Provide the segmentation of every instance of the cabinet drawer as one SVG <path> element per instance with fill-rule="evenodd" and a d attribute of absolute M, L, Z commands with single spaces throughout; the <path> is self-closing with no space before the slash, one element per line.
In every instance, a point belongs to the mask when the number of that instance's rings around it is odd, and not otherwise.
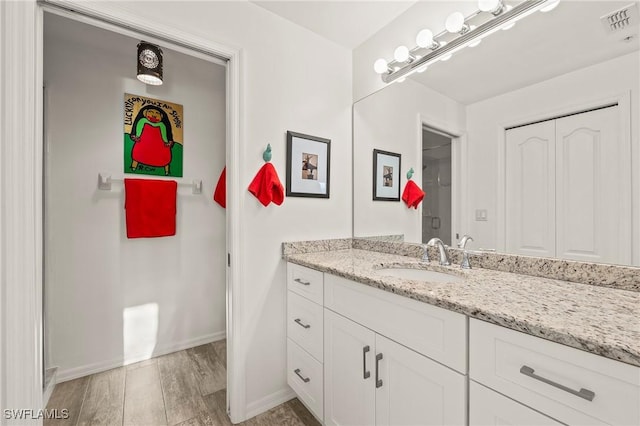
<path fill-rule="evenodd" d="M 287 304 L 287 336 L 321 362 L 323 358 L 323 307 L 306 299 L 289 290 Z"/>
<path fill-rule="evenodd" d="M 309 408 L 318 419 L 323 420 L 323 367 L 321 363 L 317 361 L 290 339 L 287 339 L 287 382 L 295 392 L 300 400 Z"/>
<path fill-rule="evenodd" d="M 315 270 L 291 263 L 287 263 L 287 283 L 288 289 L 318 304 L 322 305 L 323 301 L 323 273 Z"/>
<path fill-rule="evenodd" d="M 330 309 L 391 339 L 464 374 L 466 373 L 466 317 L 463 315 L 358 283 L 325 273 L 325 306 Z"/>
<path fill-rule="evenodd" d="M 470 323 L 470 378 L 567 424 L 596 424 L 635 425 L 640 424 L 640 368 L 595 355 L 590 353 L 484 322 L 472 319 Z M 590 401 L 590 391 L 593 397 Z M 574 394 L 581 391 L 580 395 Z"/>
<path fill-rule="evenodd" d="M 532 409 L 510 399 L 470 380 L 469 387 L 469 399 L 470 403 L 469 422 L 470 425 L 503 425 L 507 424 L 524 426 L 528 425 L 535 426 L 560 426 L 561 424 L 552 419 L 537 412 Z"/>

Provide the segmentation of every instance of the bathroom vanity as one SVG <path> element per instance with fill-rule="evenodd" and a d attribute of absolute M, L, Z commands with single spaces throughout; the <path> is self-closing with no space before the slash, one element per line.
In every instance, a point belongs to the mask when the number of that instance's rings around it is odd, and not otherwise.
<path fill-rule="evenodd" d="M 346 249 L 287 255 L 287 375 L 289 385 L 319 420 L 328 425 L 349 424 L 374 425 L 419 424 L 494 424 L 498 421 L 514 424 L 640 424 L 640 331 L 637 317 L 640 307 L 640 293 L 484 269 L 460 270 L 458 266 L 442 267 L 435 262 L 421 262 L 418 258 L 358 249 Z M 381 269 L 426 269 L 452 275 L 455 282 L 427 282 L 393 276 Z"/>

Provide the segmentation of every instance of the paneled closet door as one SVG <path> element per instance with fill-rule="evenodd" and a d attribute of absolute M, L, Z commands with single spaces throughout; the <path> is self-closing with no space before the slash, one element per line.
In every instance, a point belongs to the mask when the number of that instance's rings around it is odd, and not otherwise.
<path fill-rule="evenodd" d="M 375 425 L 375 333 L 360 325 L 325 308 L 324 313 L 324 377 L 325 391 L 324 400 L 325 404 L 324 415 L 326 425 Z"/>
<path fill-rule="evenodd" d="M 556 205 L 555 124 L 553 120 L 507 130 L 506 135 L 506 252 L 536 256 L 555 256 L 556 234 L 555 223 Z"/>
<path fill-rule="evenodd" d="M 630 264 L 631 260 L 631 225 L 630 152 L 624 147 L 619 128 L 619 108 L 615 106 L 557 119 L 556 123 L 556 197 L 557 257 L 585 261 Z"/>

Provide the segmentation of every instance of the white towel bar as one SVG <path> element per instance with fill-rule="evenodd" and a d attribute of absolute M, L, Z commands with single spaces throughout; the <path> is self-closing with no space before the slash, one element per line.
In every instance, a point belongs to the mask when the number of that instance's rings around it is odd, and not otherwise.
<path fill-rule="evenodd" d="M 111 173 L 103 172 L 98 173 L 98 190 L 110 191 L 112 188 L 112 182 L 124 182 L 124 176 L 113 177 Z M 154 177 L 154 179 L 163 180 L 175 180 L 179 185 L 192 186 L 192 194 L 197 195 L 202 194 L 202 179 L 192 179 L 189 183 L 189 180 L 184 178 L 173 178 L 169 179 L 165 177 Z"/>

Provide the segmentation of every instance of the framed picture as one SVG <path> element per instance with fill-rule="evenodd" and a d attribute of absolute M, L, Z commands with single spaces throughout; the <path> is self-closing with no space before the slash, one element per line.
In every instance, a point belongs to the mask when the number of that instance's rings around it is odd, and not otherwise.
<path fill-rule="evenodd" d="M 401 156 L 400 154 L 374 149 L 373 152 L 373 201 L 400 201 L 400 178 Z"/>
<path fill-rule="evenodd" d="M 301 197 L 329 198 L 330 180 L 330 150 L 331 140 L 323 138 L 287 131 L 286 196 Z"/>

